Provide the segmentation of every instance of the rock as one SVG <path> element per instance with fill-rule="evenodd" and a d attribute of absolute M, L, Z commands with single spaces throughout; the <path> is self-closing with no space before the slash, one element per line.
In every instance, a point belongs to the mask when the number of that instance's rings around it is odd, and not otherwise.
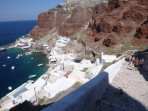
<path fill-rule="evenodd" d="M 147 8 L 142 6 L 136 5 L 132 6 L 128 9 L 128 10 L 124 12 L 122 19 L 125 20 L 129 20 L 130 23 L 130 21 L 134 21 L 138 24 L 137 25 L 141 23 L 142 22 L 143 23 L 147 18 L 147 16 L 148 12 L 147 14 L 148 8 L 147 6 Z"/>
<path fill-rule="evenodd" d="M 137 0 L 131 1 L 133 0 L 126 1 L 128 0 L 109 0 L 108 8 L 105 4 L 101 5 L 103 4 L 96 5 L 93 11 L 93 15 L 92 19 L 89 23 L 89 30 L 90 30 L 88 34 L 89 38 L 89 40 L 94 39 L 94 42 L 97 42 L 103 39 L 104 38 L 106 38 L 102 44 L 108 47 L 109 47 L 116 44 L 116 43 L 121 42 L 118 40 L 121 40 L 127 37 L 137 36 L 138 38 L 140 33 L 143 33 L 143 36 L 141 35 L 142 38 L 146 38 L 147 34 L 146 35 L 147 29 L 145 24 L 142 28 L 142 26 L 143 22 L 147 20 L 148 12 L 148 8 L 140 4 L 144 3 L 143 2 L 139 0 L 135 1 Z M 106 35 L 102 35 L 102 33 L 106 33 Z M 139 27 L 140 25 L 142 29 L 137 28 Z M 108 34 L 113 36 L 111 36 L 107 37 Z M 135 30 L 139 29 L 139 31 L 138 31 Z M 136 32 L 138 33 L 135 35 Z M 116 39 L 117 38 L 119 39 Z"/>
<path fill-rule="evenodd" d="M 52 9 L 54 10 L 49 10 L 51 11 L 41 13 L 38 17 L 38 26 L 33 29 L 30 33 L 30 36 L 33 38 L 38 39 L 40 37 L 44 37 L 47 33 L 48 32 L 52 30 L 53 29 L 57 28 L 63 23 L 65 19 L 68 15 L 68 13 L 62 9 Z"/>
<path fill-rule="evenodd" d="M 102 39 L 107 37 L 107 34 L 102 32 L 101 32 L 97 34 L 96 33 L 94 40 L 96 42 L 101 41 L 99 40 L 103 40 Z"/>
<path fill-rule="evenodd" d="M 124 38 L 134 34 L 136 29 L 134 28 L 136 27 L 135 24 L 136 26 L 135 22 L 131 21 L 132 22 L 124 21 L 120 21 L 120 23 L 119 21 L 115 27 L 114 25 L 113 32 L 116 32 L 119 36 L 120 37 L 124 37 Z"/>
<path fill-rule="evenodd" d="M 106 2 L 105 4 L 101 3 L 96 4 L 95 0 L 67 0 L 67 2 L 62 4 L 57 7 L 46 12 L 41 13 L 38 17 L 38 25 L 30 32 L 30 36 L 36 40 L 40 38 L 45 36 L 51 32 L 56 32 L 56 34 L 62 36 L 66 36 L 79 39 L 83 39 L 90 47 L 88 48 L 95 48 L 92 50 L 96 50 L 103 47 L 104 48 L 103 46 L 110 47 L 117 44 L 120 44 L 120 40 L 121 41 L 130 37 L 129 39 L 137 44 L 140 39 L 142 40 L 142 41 L 138 43 L 143 43 L 143 41 L 147 40 L 148 36 L 148 26 L 146 20 L 147 22 L 148 12 L 148 0 L 109 0 L 108 5 Z M 89 23 L 88 28 L 87 28 L 85 23 Z"/>
<path fill-rule="evenodd" d="M 64 24 L 61 26 L 60 27 L 58 31 L 58 34 L 64 36 L 70 36 L 74 34 L 79 31 L 79 30 L 84 24 L 85 23 L 90 19 L 92 14 L 92 10 L 90 8 L 86 7 L 79 7 L 75 8 L 72 12 L 72 14 L 70 18 L 66 20 Z"/>
<path fill-rule="evenodd" d="M 148 39 L 148 22 L 147 20 L 144 24 L 143 23 L 139 29 L 137 29 L 137 33 L 135 34 L 135 38 L 143 39 L 142 38 Z"/>
<path fill-rule="evenodd" d="M 34 40 L 38 40 L 40 38 L 44 37 L 46 34 L 47 36 L 47 34 L 49 31 L 49 29 L 43 28 L 39 28 L 41 27 L 37 26 L 34 28 L 33 29 L 30 33 L 30 35 Z"/>
<path fill-rule="evenodd" d="M 103 44 L 104 46 L 109 47 L 110 47 L 116 44 L 116 38 L 115 37 L 110 35 L 109 37 L 108 35 L 108 37 L 104 39 Z"/>
<path fill-rule="evenodd" d="M 119 7 L 119 0 L 109 0 L 109 6 L 110 10 L 113 10 Z"/>
<path fill-rule="evenodd" d="M 105 4 L 97 4 L 94 9 L 93 12 L 93 19 L 98 17 L 99 16 L 101 15 L 99 14 L 107 13 L 105 12 L 109 11 L 109 9 L 107 5 Z"/>

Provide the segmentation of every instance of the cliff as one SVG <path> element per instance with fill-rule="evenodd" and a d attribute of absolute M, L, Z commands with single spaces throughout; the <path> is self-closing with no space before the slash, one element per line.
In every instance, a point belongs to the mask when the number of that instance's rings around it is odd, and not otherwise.
<path fill-rule="evenodd" d="M 59 5 L 57 7 L 46 12 L 41 13 L 38 17 L 38 25 L 32 30 L 30 34 L 35 40 L 41 38 L 42 38 L 47 35 L 54 30 L 56 30 L 58 34 L 59 35 L 74 38 L 81 41 L 86 43 L 88 48 L 97 51 L 101 49 L 99 48 L 106 49 L 110 47 L 122 47 L 123 45 L 122 43 L 128 42 L 132 42 L 132 45 L 144 44 L 148 44 L 148 1 L 146 0 L 110 0 L 107 2 L 103 3 L 99 3 L 94 0 L 75 0 L 77 1 L 71 0 L 67 0 L 67 2 Z"/>

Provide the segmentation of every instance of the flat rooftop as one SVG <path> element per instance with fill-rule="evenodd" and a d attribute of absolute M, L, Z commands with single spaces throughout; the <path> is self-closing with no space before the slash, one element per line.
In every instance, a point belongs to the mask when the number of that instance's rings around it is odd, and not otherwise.
<path fill-rule="evenodd" d="M 100 101 L 96 101 L 98 102 L 96 103 L 98 108 L 97 111 L 148 111 L 148 72 L 143 72 L 145 71 L 139 72 L 133 65 L 129 65 L 128 62 L 124 62 L 124 63 L 121 68 L 121 69 L 113 81 L 108 87 L 106 91 L 103 95 Z"/>

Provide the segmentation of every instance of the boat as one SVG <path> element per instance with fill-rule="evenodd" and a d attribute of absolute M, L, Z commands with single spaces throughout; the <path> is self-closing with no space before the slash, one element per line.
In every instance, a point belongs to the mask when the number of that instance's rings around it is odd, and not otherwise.
<path fill-rule="evenodd" d="M 26 57 L 27 55 L 31 55 L 33 53 L 31 52 L 27 52 L 25 53 Z"/>
<path fill-rule="evenodd" d="M 16 57 L 16 59 L 19 59 L 21 55 L 19 53 Z"/>
<path fill-rule="evenodd" d="M 42 66 L 44 64 L 39 64 L 36 66 Z"/>
<path fill-rule="evenodd" d="M 12 65 L 11 70 L 14 70 L 15 68 L 15 66 L 13 66 Z"/>
<path fill-rule="evenodd" d="M 3 67 L 6 67 L 5 63 L 4 65 L 3 63 Z"/>
<path fill-rule="evenodd" d="M 10 90 L 12 90 L 12 87 L 10 86 L 7 88 Z"/>
<path fill-rule="evenodd" d="M 34 80 L 28 80 L 27 83 L 34 83 Z"/>
<path fill-rule="evenodd" d="M 29 78 L 33 78 L 36 77 L 35 73 L 34 75 L 29 75 L 28 79 Z"/>
<path fill-rule="evenodd" d="M 7 55 L 7 59 L 10 59 L 12 57 L 8 56 Z"/>
<path fill-rule="evenodd" d="M 0 48 L 0 52 L 3 52 L 7 50 L 4 48 Z"/>

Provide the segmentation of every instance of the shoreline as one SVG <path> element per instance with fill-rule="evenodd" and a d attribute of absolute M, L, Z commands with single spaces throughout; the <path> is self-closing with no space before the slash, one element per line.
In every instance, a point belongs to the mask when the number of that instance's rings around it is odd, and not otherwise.
<path fill-rule="evenodd" d="M 60 92 L 66 90 L 66 89 L 71 87 L 74 83 L 78 82 L 78 81 L 84 84 L 97 75 L 100 70 L 101 70 L 102 66 L 103 65 L 99 63 L 95 64 L 90 62 L 92 61 L 84 59 L 83 59 L 81 63 L 74 62 L 73 60 L 76 59 L 76 54 L 74 53 L 67 53 L 59 52 L 60 49 L 68 44 L 70 40 L 69 38 L 61 37 L 62 38 L 59 37 L 52 51 L 50 48 L 52 48 L 48 45 L 44 46 L 41 48 L 43 50 L 35 50 L 39 48 L 36 47 L 37 44 L 33 44 L 36 46 L 34 47 L 29 48 L 25 51 L 38 52 L 40 52 L 46 55 L 48 59 L 48 63 L 46 64 L 47 70 L 36 80 L 34 82 L 26 92 L 22 92 L 22 89 L 19 90 L 18 88 L 14 89 L 16 91 L 15 93 L 11 95 L 12 91 L 2 98 L 3 99 L 2 101 L 4 101 L 8 94 L 9 95 L 12 97 L 1 105 L 2 107 L 3 108 L 8 109 L 15 106 L 18 103 L 20 103 L 25 100 L 29 101 L 35 104 L 37 104 L 40 99 L 45 97 L 48 98 L 52 99 L 53 98 Z M 89 72 L 92 74 L 91 76 L 85 73 L 88 71 Z M 19 95 L 15 96 L 17 97 L 12 96 L 18 93 L 19 91 Z M 62 43 L 64 40 L 68 43 Z M 25 97 L 25 95 L 28 96 L 30 97 Z M 16 104 L 13 103 L 14 100 Z M 85 71 L 82 70 L 86 69 Z M 62 42 L 58 42 L 61 41 L 63 41 Z M 84 67 L 87 67 L 87 69 L 86 68 Z M 51 61 L 51 65 L 50 63 Z M 21 101 L 20 99 L 21 97 Z"/>
<path fill-rule="evenodd" d="M 0 49 L 5 48 L 4 49 L 4 51 L 12 48 L 17 48 L 25 51 L 25 53 L 31 52 L 31 54 L 34 52 L 38 52 L 44 54 L 46 57 L 48 61 L 47 63 L 45 63 L 46 68 L 47 66 L 47 71 L 45 71 L 41 76 L 40 74 L 39 78 L 34 81 L 33 79 L 34 82 L 41 78 L 44 74 L 46 74 L 49 69 L 50 69 L 49 65 L 49 60 L 46 53 L 42 50 L 38 50 L 30 48 L 29 49 L 25 49 L 18 47 L 15 46 L 16 42 L 16 41 L 12 43 L 6 45 L 0 46 Z M 29 83 L 27 82 L 31 80 L 29 80 L 25 82 L 20 85 L 16 88 L 12 90 L 11 91 L 11 92 L 7 93 L 7 94 L 0 98 L 0 101 L 8 95 L 11 94 L 11 93 L 19 88 L 25 84 Z M 22 38 L 21 36 L 20 38 Z M 18 39 L 19 39 L 19 38 L 18 37 Z M 1 51 L 2 50 L 0 50 L 0 51 Z"/>

